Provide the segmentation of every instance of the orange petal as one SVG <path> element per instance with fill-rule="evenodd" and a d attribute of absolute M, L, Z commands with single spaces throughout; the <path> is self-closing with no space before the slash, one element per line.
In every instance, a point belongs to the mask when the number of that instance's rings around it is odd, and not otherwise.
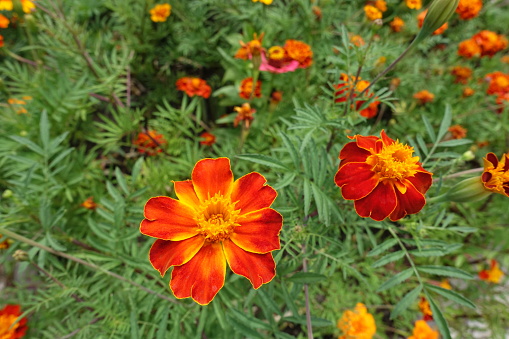
<path fill-rule="evenodd" d="M 236 202 L 235 209 L 241 209 L 240 215 L 265 208 L 270 207 L 277 195 L 276 191 L 272 187 L 265 185 L 266 180 L 260 173 L 252 172 L 238 179 L 234 182 L 231 197 L 231 201 Z"/>
<path fill-rule="evenodd" d="M 424 195 L 432 184 L 432 175 L 430 172 L 424 171 L 426 172 L 418 172 L 412 177 L 407 177 L 406 180 L 411 182 L 414 187 L 420 192 Z"/>
<path fill-rule="evenodd" d="M 180 266 L 174 267 L 171 276 L 170 287 L 176 298 L 182 299 L 190 297 L 200 305 L 205 305 L 209 304 L 224 285 L 226 270 L 226 260 L 220 243 L 214 243 L 206 242 L 203 246 L 190 261 Z"/>
<path fill-rule="evenodd" d="M 352 162 L 341 166 L 336 174 L 334 179 L 337 186 L 341 187 L 341 192 L 344 199 L 353 200 L 362 199 L 375 189 L 379 182 L 378 178 L 375 172 L 371 171 L 372 166 L 366 163 Z"/>
<path fill-rule="evenodd" d="M 240 226 L 235 227 L 230 239 L 243 250 L 255 253 L 266 253 L 280 248 L 279 233 L 282 227 L 283 217 L 276 211 L 270 208 L 267 208 L 247 214 L 238 219 Z"/>
<path fill-rule="evenodd" d="M 159 239 L 155 241 L 150 250 L 149 255 L 149 259 L 153 267 L 160 272 L 162 277 L 171 266 L 179 266 L 189 261 L 201 248 L 205 242 L 205 238 L 201 236 L 196 236 L 189 239 L 178 241 L 161 240 Z"/>
<path fill-rule="evenodd" d="M 395 142 L 392 138 L 388 137 L 384 130 L 382 130 L 380 134 L 381 136 L 381 138 L 385 146 L 391 145 Z"/>
<path fill-rule="evenodd" d="M 175 192 L 179 200 L 183 203 L 192 207 L 199 206 L 200 202 L 194 190 L 193 184 L 191 180 L 184 181 L 174 181 L 174 186 Z"/>
<path fill-rule="evenodd" d="M 192 179 L 195 191 L 200 201 L 204 201 L 218 193 L 222 195 L 226 195 L 230 193 L 233 182 L 233 174 L 230 167 L 230 160 L 227 158 L 219 158 L 217 159 L 203 159 L 197 162 L 192 173 Z"/>
<path fill-rule="evenodd" d="M 339 159 L 343 160 L 339 166 L 343 165 L 343 161 L 346 163 L 347 162 L 364 162 L 369 155 L 371 155 L 371 154 L 368 150 L 361 148 L 358 147 L 356 142 L 351 142 L 346 144 L 345 145 L 340 152 Z"/>
<path fill-rule="evenodd" d="M 366 150 L 375 150 L 376 148 L 376 142 L 380 139 L 375 136 L 364 136 L 358 135 L 357 134 L 356 139 L 357 146 Z"/>
<path fill-rule="evenodd" d="M 275 263 L 271 253 L 261 254 L 247 252 L 242 249 L 229 240 L 223 241 L 224 252 L 226 256 L 226 259 L 232 271 L 249 279 L 254 288 L 257 289 L 263 284 L 270 282 L 275 277 Z"/>
<path fill-rule="evenodd" d="M 394 188 L 391 183 L 383 184 L 385 183 L 380 183 L 372 192 L 362 199 L 355 201 L 355 209 L 359 216 L 364 217 L 370 217 L 377 221 L 381 221 L 391 214 L 396 207 L 396 194 Z"/>
<path fill-rule="evenodd" d="M 408 180 L 405 184 L 407 188 L 405 193 L 403 194 L 398 190 L 396 190 L 396 196 L 397 204 L 395 209 L 390 215 L 390 220 L 395 221 L 400 219 L 404 217 L 408 214 L 413 214 L 417 213 L 422 209 L 426 202 L 424 195 L 415 188 Z"/>
<path fill-rule="evenodd" d="M 141 223 L 140 228 L 140 232 L 145 235 L 165 240 L 169 240 L 178 241 L 190 238 L 198 234 L 198 229 L 194 218 L 194 210 L 177 200 L 167 197 L 156 197 L 148 200 L 145 206 L 144 213 L 145 218 Z"/>

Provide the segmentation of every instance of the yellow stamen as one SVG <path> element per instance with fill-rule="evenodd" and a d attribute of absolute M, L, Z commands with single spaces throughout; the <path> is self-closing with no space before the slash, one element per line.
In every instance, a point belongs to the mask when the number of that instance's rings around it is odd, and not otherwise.
<path fill-rule="evenodd" d="M 401 143 L 397 141 L 391 145 L 384 146 L 379 154 L 373 154 L 368 157 L 366 162 L 374 167 L 371 169 L 379 175 L 381 181 L 386 180 L 401 180 L 415 175 L 419 167 L 418 162 L 420 157 L 412 157 L 413 151 L 413 147 L 401 144 Z"/>
<path fill-rule="evenodd" d="M 235 227 L 240 225 L 236 222 L 241 209 L 236 210 L 235 207 L 236 202 L 232 202 L 229 197 L 217 194 L 203 203 L 199 207 L 196 219 L 201 236 L 202 234 L 209 242 L 217 242 L 225 240 L 229 238 Z"/>

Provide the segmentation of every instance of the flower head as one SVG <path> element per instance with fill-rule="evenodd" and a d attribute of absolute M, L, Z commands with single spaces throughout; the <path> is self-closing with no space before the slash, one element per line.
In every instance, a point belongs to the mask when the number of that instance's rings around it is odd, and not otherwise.
<path fill-rule="evenodd" d="M 152 156 L 162 152 L 160 146 L 166 144 L 166 140 L 164 139 L 163 135 L 158 133 L 154 130 L 150 130 L 146 132 L 140 132 L 137 137 L 137 139 L 133 141 L 134 145 L 138 146 L 138 152 L 142 153 L 146 153 L 147 155 Z"/>
<path fill-rule="evenodd" d="M 4 38 L 1 34 L 0 36 L 0 47 L 3 47 L 4 45 Z"/>
<path fill-rule="evenodd" d="M 254 33 L 253 35 L 253 39 L 247 43 L 240 41 L 241 46 L 234 56 L 236 58 L 246 60 L 250 59 L 254 56 L 260 55 L 261 51 L 263 50 L 262 45 L 262 41 L 265 33 L 260 34 Z"/>
<path fill-rule="evenodd" d="M 387 11 L 387 4 L 385 0 L 375 0 L 373 4 L 376 8 L 382 12 L 383 12 Z"/>
<path fill-rule="evenodd" d="M 350 42 L 354 45 L 358 47 L 365 45 L 365 42 L 363 38 L 359 35 L 354 34 L 350 36 Z"/>
<path fill-rule="evenodd" d="M 452 68 L 451 73 L 455 78 L 455 83 L 467 84 L 468 80 L 472 77 L 472 70 L 468 67 L 460 66 L 456 66 Z"/>
<path fill-rule="evenodd" d="M 254 109 L 252 109 L 249 103 L 245 103 L 240 106 L 241 107 L 237 106 L 233 108 L 237 113 L 237 115 L 234 120 L 234 127 L 237 127 L 239 123 L 243 121 L 244 123 L 245 128 L 249 128 L 251 123 L 254 119 L 253 114 L 257 111 Z"/>
<path fill-rule="evenodd" d="M 8 18 L 1 14 L 0 15 L 0 28 L 7 28 L 10 22 Z"/>
<path fill-rule="evenodd" d="M 420 311 L 423 315 L 423 318 L 425 321 L 434 319 L 433 318 L 433 314 L 431 310 L 430 305 L 428 301 L 425 297 L 421 297 L 419 301 L 418 306 Z"/>
<path fill-rule="evenodd" d="M 2 240 L 3 236 L 3 235 L 0 234 L 0 250 L 4 250 L 9 248 L 10 247 L 11 241 L 10 239 L 6 239 Z M 1 331 L 0 333 L 1 335 Z"/>
<path fill-rule="evenodd" d="M 382 130 L 381 137 L 356 135 L 348 138 L 356 140 L 346 144 L 341 151 L 339 157 L 341 161 L 335 177 L 335 184 L 340 187 L 343 198 L 350 200 L 355 200 L 354 206 L 358 215 L 362 217 L 369 217 L 375 220 L 380 221 L 388 217 L 393 221 L 398 220 L 409 214 L 418 213 L 426 203 L 424 195 L 432 183 L 432 174 L 422 168 L 418 157 L 413 155 L 413 148 L 392 139 Z"/>
<path fill-rule="evenodd" d="M 482 0 L 460 0 L 457 8 L 456 11 L 459 15 L 462 20 L 468 20 L 477 17 L 479 13 L 482 8 L 483 4 Z"/>
<path fill-rule="evenodd" d="M 497 156 L 493 153 L 488 153 L 484 159 L 484 170 L 481 176 L 481 179 L 485 189 L 495 193 L 498 193 L 509 197 L 509 153 L 503 155 L 499 162 Z"/>
<path fill-rule="evenodd" d="M 270 103 L 274 105 L 276 105 L 282 101 L 283 97 L 283 93 L 282 91 L 274 90 L 271 94 Z"/>
<path fill-rule="evenodd" d="M 252 76 L 247 78 L 243 79 L 241 83 L 240 88 L 239 96 L 244 99 L 249 100 L 252 96 L 258 98 L 260 98 L 262 94 L 261 91 L 261 81 L 257 79 L 256 86 L 253 86 L 253 80 Z M 254 89 L 252 88 L 255 87 Z"/>
<path fill-rule="evenodd" d="M 407 339 L 439 339 L 439 332 L 435 330 L 432 329 L 425 320 L 417 320 L 415 323 L 414 329 L 413 330 L 413 334 Z"/>
<path fill-rule="evenodd" d="M 164 3 L 166 4 L 159 4 L 154 7 L 150 10 L 151 20 L 154 22 L 165 22 L 170 15 L 172 6 L 170 4 Z"/>
<path fill-rule="evenodd" d="M 374 318 L 371 314 L 367 312 L 367 309 L 365 305 L 361 303 L 357 303 L 356 307 L 352 310 L 346 310 L 338 321 L 337 326 L 343 333 L 338 339 L 371 339 L 375 335 L 376 331 L 376 326 Z"/>
<path fill-rule="evenodd" d="M 13 4 L 12 0 L 0 0 L 0 10 L 5 10 L 9 11 L 13 10 Z"/>
<path fill-rule="evenodd" d="M 149 199 L 144 208 L 145 219 L 141 222 L 140 230 L 142 234 L 157 238 L 150 250 L 149 257 L 151 264 L 163 276 L 170 267 L 174 266 L 169 286 L 177 298 L 190 298 L 202 305 L 209 304 L 225 283 L 226 262 L 233 272 L 248 278 L 255 289 L 272 280 L 275 275 L 275 264 L 271 252 L 280 248 L 279 233 L 282 227 L 282 216 L 270 207 L 277 195 L 276 191 L 266 184 L 266 180 L 260 173 L 252 172 L 234 181 L 228 157 L 216 159 L 203 159 L 197 162 L 192 172 L 191 180 L 173 182 L 177 199 L 161 196 Z"/>
<path fill-rule="evenodd" d="M 426 16 L 428 12 L 428 10 L 424 10 L 424 11 L 420 13 L 417 17 L 417 19 L 418 27 L 421 28 L 422 27 Z M 439 35 L 443 33 L 448 27 L 448 23 L 446 21 L 443 25 L 436 29 L 433 33 L 433 35 Z"/>
<path fill-rule="evenodd" d="M 483 270 L 479 272 L 479 278 L 482 280 L 493 283 L 498 284 L 500 283 L 504 275 L 504 273 L 500 270 L 498 262 L 494 259 L 493 258 L 490 262 L 490 269 L 486 270 Z"/>
<path fill-rule="evenodd" d="M 471 39 L 469 39 L 462 41 L 458 46 L 458 55 L 468 59 L 480 56 L 482 51 L 480 46 L 477 44 L 475 40 Z"/>
<path fill-rule="evenodd" d="M 341 73 L 340 78 L 341 83 L 335 86 L 336 89 L 335 96 L 336 97 L 335 102 L 339 103 L 347 101 L 350 94 L 355 104 L 355 109 L 358 110 L 360 115 L 369 119 L 374 117 L 378 112 L 378 106 L 380 102 L 376 100 L 372 102 L 367 106 L 362 109 L 360 108 L 366 103 L 367 99 L 359 98 L 359 94 L 366 89 L 370 85 L 369 81 L 363 80 L 362 81 L 360 77 L 350 76 L 344 73 Z M 373 95 L 373 93 L 367 92 L 367 98 L 371 98 Z"/>
<path fill-rule="evenodd" d="M 395 17 L 389 24 L 392 31 L 395 32 L 400 32 L 404 26 L 405 24 L 405 22 L 399 17 Z"/>
<path fill-rule="evenodd" d="M 467 98 L 465 97 L 469 97 L 475 94 L 474 88 L 473 90 L 471 87 L 466 87 L 463 89 L 462 96 L 462 97 Z"/>
<path fill-rule="evenodd" d="M 30 0 L 21 0 L 22 9 L 24 13 L 30 13 L 35 10 L 35 4 Z"/>
<path fill-rule="evenodd" d="M 496 54 L 496 53 L 505 49 L 508 47 L 508 40 L 503 36 L 491 31 L 483 30 L 473 36 L 472 35 L 472 40 L 480 47 L 481 51 L 481 56 L 487 56 L 491 57 Z"/>
<path fill-rule="evenodd" d="M 308 44 L 301 41 L 290 39 L 285 42 L 284 48 L 290 58 L 299 62 L 299 68 L 307 68 L 312 65 L 313 59 L 313 52 Z"/>
<path fill-rule="evenodd" d="M 449 290 L 452 290 L 452 287 L 449 282 L 448 279 L 444 279 L 440 282 L 439 287 Z"/>
<path fill-rule="evenodd" d="M 268 71 L 272 73 L 281 73 L 292 72 L 296 70 L 300 65 L 298 61 L 291 58 L 283 47 L 279 46 L 274 46 L 268 49 L 268 53 L 262 52 L 261 57 L 261 64 L 259 68 L 260 71 Z"/>
<path fill-rule="evenodd" d="M 368 20 L 373 21 L 379 19 L 381 19 L 383 15 L 381 11 L 376 7 L 372 5 L 368 5 L 364 6 L 364 11 L 366 16 Z"/>
<path fill-rule="evenodd" d="M 422 1 L 420 0 L 405 0 L 406 6 L 411 9 L 414 9 L 419 10 L 422 6 Z"/>
<path fill-rule="evenodd" d="M 83 207 L 90 210 L 95 210 L 98 206 L 98 204 L 94 202 L 94 201 L 93 197 L 89 197 L 80 205 Z"/>
<path fill-rule="evenodd" d="M 500 93 L 497 97 L 495 102 L 496 102 L 497 107 L 496 112 L 499 114 L 501 114 L 508 105 L 509 107 L 509 92 L 501 94 Z"/>
<path fill-rule="evenodd" d="M 489 85 L 487 90 L 487 94 L 491 94 L 500 95 L 505 93 L 509 93 L 509 75 L 501 72 L 497 71 L 488 74 L 485 76 L 485 80 L 488 81 Z"/>
<path fill-rule="evenodd" d="M 207 132 L 203 132 L 200 136 L 201 139 L 200 144 L 208 146 L 212 146 L 216 141 L 216 137 L 214 134 Z"/>
<path fill-rule="evenodd" d="M 184 77 L 177 80 L 176 85 L 177 89 L 185 92 L 188 96 L 192 97 L 196 95 L 196 96 L 200 96 L 206 99 L 210 97 L 211 91 L 211 87 L 207 84 L 206 80 L 194 77 Z"/>
<path fill-rule="evenodd" d="M 25 333 L 28 328 L 26 324 L 28 318 L 24 317 L 15 324 L 16 320 L 20 317 L 22 313 L 19 305 L 8 304 L 4 308 L 0 310 L 0 338 L 5 339 L 18 339 L 24 337 Z"/>
<path fill-rule="evenodd" d="M 417 99 L 419 103 L 419 104 L 423 105 L 428 103 L 433 102 L 434 98 L 434 94 L 426 90 L 421 90 L 413 95 L 413 98 Z"/>
<path fill-rule="evenodd" d="M 466 137 L 467 135 L 467 129 L 466 129 L 460 125 L 451 125 L 448 130 L 451 134 L 453 139 L 462 139 Z"/>

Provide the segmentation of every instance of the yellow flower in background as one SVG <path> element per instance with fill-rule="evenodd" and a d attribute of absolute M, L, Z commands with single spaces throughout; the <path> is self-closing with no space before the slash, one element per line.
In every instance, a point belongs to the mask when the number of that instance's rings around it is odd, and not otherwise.
<path fill-rule="evenodd" d="M 157 5 L 153 8 L 150 10 L 151 20 L 154 22 L 165 22 L 170 15 L 171 13 L 171 8 L 172 8 L 170 4 L 164 3 L 166 4 L 161 4 Z"/>
<path fill-rule="evenodd" d="M 371 339 L 375 335 L 376 331 L 376 326 L 374 318 L 371 314 L 367 312 L 367 309 L 365 305 L 358 302 L 354 310 L 346 310 L 338 321 L 337 326 L 343 333 L 338 339 Z"/>
<path fill-rule="evenodd" d="M 417 320 L 414 327 L 412 336 L 408 337 L 408 339 L 439 339 L 439 335 L 438 331 L 434 330 L 430 327 L 426 321 L 422 320 Z"/>
<path fill-rule="evenodd" d="M 31 13 L 34 9 L 35 11 L 35 4 L 30 0 L 21 0 L 22 9 L 24 13 Z"/>
<path fill-rule="evenodd" d="M 252 2 L 260 2 L 266 5 L 268 5 L 272 4 L 273 0 L 252 0 Z"/>
<path fill-rule="evenodd" d="M 490 263 L 490 268 L 487 270 L 483 270 L 479 272 L 479 278 L 488 282 L 499 284 L 504 276 L 504 272 L 500 270 L 498 262 L 496 260 L 492 259 Z"/>
<path fill-rule="evenodd" d="M 405 0 L 407 7 L 411 9 L 415 9 L 417 10 L 421 8 L 422 6 L 422 1 L 420 0 Z"/>
<path fill-rule="evenodd" d="M 11 11 L 13 8 L 13 4 L 12 0 L 0 0 L 0 10 L 4 10 Z"/>
<path fill-rule="evenodd" d="M 452 288 L 452 287 L 449 282 L 448 279 L 445 279 L 440 282 L 439 287 L 449 290 L 453 289 Z"/>
<path fill-rule="evenodd" d="M 382 13 L 379 9 L 374 6 L 370 5 L 367 5 L 364 7 L 364 11 L 366 16 L 369 20 L 373 21 L 377 19 L 381 19 L 382 17 Z"/>

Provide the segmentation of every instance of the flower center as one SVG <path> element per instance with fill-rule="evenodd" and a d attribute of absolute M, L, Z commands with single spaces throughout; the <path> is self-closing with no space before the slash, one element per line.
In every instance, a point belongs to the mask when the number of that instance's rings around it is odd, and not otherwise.
<path fill-rule="evenodd" d="M 17 318 L 17 316 L 8 314 L 9 315 L 6 315 L 0 316 L 0 339 L 6 339 L 13 338 L 16 330 L 19 326 L 19 322 L 10 328 L 10 327 L 14 322 Z"/>
<path fill-rule="evenodd" d="M 285 51 L 282 47 L 278 46 L 274 46 L 270 48 L 269 48 L 268 52 L 269 56 L 270 59 L 277 60 L 281 60 L 285 58 Z"/>
<path fill-rule="evenodd" d="M 503 194 L 505 191 L 505 187 L 509 187 L 509 171 L 504 171 L 504 163 L 500 162 L 497 168 L 491 169 L 486 172 L 491 173 L 491 178 L 484 184 L 489 187 L 490 190 L 498 192 Z"/>
<path fill-rule="evenodd" d="M 200 234 L 206 238 L 209 242 L 217 242 L 225 240 L 229 238 L 235 227 L 240 225 L 235 221 L 237 221 L 240 210 L 236 210 L 235 207 L 236 202 L 231 202 L 230 198 L 217 193 L 215 196 L 200 204 L 196 219 Z"/>
<path fill-rule="evenodd" d="M 397 141 L 391 145 L 384 146 L 380 153 L 371 155 L 367 158 L 366 162 L 374 167 L 371 169 L 380 176 L 380 180 L 391 179 L 400 180 L 415 175 L 419 167 L 418 160 L 419 162 L 419 156 L 413 157 L 413 148 L 407 145 L 403 145 Z"/>

